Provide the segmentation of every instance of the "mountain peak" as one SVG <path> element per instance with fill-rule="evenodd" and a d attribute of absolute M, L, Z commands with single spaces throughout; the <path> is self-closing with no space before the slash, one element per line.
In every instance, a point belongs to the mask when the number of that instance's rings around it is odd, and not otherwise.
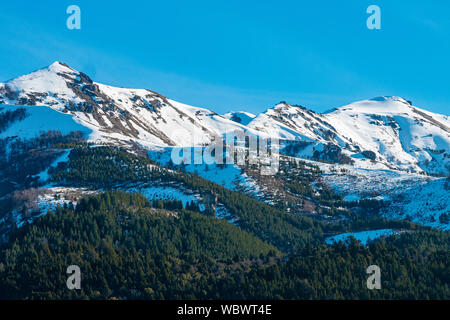
<path fill-rule="evenodd" d="M 45 69 L 48 69 L 50 71 L 57 72 L 55 73 L 64 72 L 69 72 L 74 73 L 72 72 L 78 73 L 78 71 L 77 71 L 66 64 L 62 62 L 58 61 L 56 61 L 54 62 Z"/>
<path fill-rule="evenodd" d="M 381 96 L 370 99 L 358 101 L 334 109 L 329 112 L 325 113 L 326 114 L 338 113 L 343 112 L 357 113 L 374 114 L 387 114 L 404 113 L 408 114 L 412 112 L 412 103 L 404 98 L 397 96 Z"/>
<path fill-rule="evenodd" d="M 298 114 L 299 112 L 307 110 L 307 109 L 299 105 L 292 105 L 284 101 L 281 101 L 281 102 L 268 109 L 264 112 L 264 114 L 271 115 L 276 115 L 281 113 L 286 114 Z"/>
<path fill-rule="evenodd" d="M 68 84 L 74 82 L 79 77 L 80 73 L 62 62 L 56 61 L 50 65 L 25 75 L 20 76 L 1 84 L 4 92 L 0 92 L 0 101 L 6 104 L 12 104 L 29 105 L 42 104 L 59 105 L 59 109 L 65 108 L 65 102 L 58 100 L 58 97 L 75 98 L 73 91 Z"/>
<path fill-rule="evenodd" d="M 411 105 L 411 102 L 401 97 L 397 96 L 379 96 L 381 97 L 377 97 L 370 99 L 370 101 L 389 102 L 400 102 L 402 103 Z"/>

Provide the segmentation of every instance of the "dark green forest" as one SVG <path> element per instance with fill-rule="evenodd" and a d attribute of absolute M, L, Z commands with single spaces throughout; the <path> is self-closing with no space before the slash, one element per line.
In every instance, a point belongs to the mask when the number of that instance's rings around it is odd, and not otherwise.
<path fill-rule="evenodd" d="M 326 205 L 329 214 L 336 215 L 338 219 L 327 221 L 289 213 L 282 208 L 268 205 L 241 192 L 230 190 L 179 168 L 166 169 L 147 157 L 114 147 L 91 146 L 83 142 L 77 133 L 64 136 L 49 132 L 34 140 L 16 142 L 4 163 L 6 169 L 12 158 L 17 164 L 4 170 L 8 177 L 20 179 L 24 171 L 35 175 L 65 150 L 71 149 L 68 161 L 50 169 L 51 181 L 60 186 L 91 188 L 102 192 L 55 209 L 20 228 L 12 228 L 0 247 L 0 299 L 450 299 L 449 282 L 450 239 L 447 233 L 417 225 L 407 221 L 388 221 L 373 214 L 383 203 L 375 201 L 346 202 L 329 190 L 313 196 L 312 201 Z M 216 199 L 237 219 L 235 225 L 215 217 L 213 202 L 205 202 L 205 211 L 192 201 L 185 206 L 178 200 L 149 200 L 140 194 L 119 191 L 133 186 L 171 184 L 198 191 L 204 199 Z M 366 247 L 353 240 L 345 244 L 325 245 L 324 239 L 328 236 L 344 232 L 378 229 L 389 228 L 403 231 L 400 235 L 374 241 Z M 287 189 L 303 196 L 311 196 L 311 173 L 316 176 L 318 168 L 304 169 L 312 171 L 302 179 L 288 173 Z M 366 268 L 373 263 L 381 267 L 382 290 L 369 290 L 366 286 Z M 82 276 L 81 290 L 68 290 L 66 268 L 70 265 L 80 265 Z M 21 149 L 42 153 L 41 161 L 35 166 L 20 160 Z M 337 207 L 351 208 L 340 218 Z M 29 185 L 39 187 L 38 180 L 30 178 Z M 31 153 L 25 160 L 34 159 Z"/>
<path fill-rule="evenodd" d="M 95 188 L 120 189 L 128 185 L 147 183 L 169 182 L 202 192 L 204 198 L 217 196 L 219 202 L 223 203 L 229 212 L 238 219 L 238 225 L 242 229 L 265 241 L 269 242 L 282 251 L 291 252 L 303 247 L 307 244 L 317 244 L 322 243 L 324 234 L 334 233 L 340 231 L 368 230 L 375 227 L 386 228 L 414 228 L 418 227 L 408 222 L 388 221 L 378 218 L 365 219 L 359 215 L 353 219 L 334 224 L 324 223 L 309 217 L 289 214 L 282 210 L 263 203 L 240 192 L 233 191 L 215 183 L 204 179 L 194 174 L 181 171 L 170 171 L 158 166 L 154 166 L 154 162 L 147 157 L 137 155 L 112 147 L 80 147 L 72 150 L 69 157 L 70 161 L 50 171 L 53 181 L 63 185 L 74 186 L 90 186 Z M 327 201 L 327 204 L 332 205 L 328 190 L 322 197 L 318 197 L 318 201 Z M 338 201 L 335 206 L 341 206 L 342 202 Z"/>
<path fill-rule="evenodd" d="M 69 206 L 61 207 L 13 233 L 9 242 L 0 248 L 0 298 L 43 299 L 271 299 L 450 299 L 449 233 L 427 230 L 416 231 L 374 242 L 366 248 L 354 240 L 346 244 L 340 243 L 330 246 L 309 244 L 296 252 L 286 255 L 271 245 L 224 221 L 182 209 L 175 210 L 155 209 L 147 199 L 140 195 L 121 192 L 108 192 L 82 200 L 76 208 Z M 378 264 L 382 271 L 382 290 L 367 290 L 365 283 L 367 277 L 365 270 L 371 264 Z M 81 266 L 82 289 L 71 291 L 66 288 L 66 267 L 75 264 Z"/>

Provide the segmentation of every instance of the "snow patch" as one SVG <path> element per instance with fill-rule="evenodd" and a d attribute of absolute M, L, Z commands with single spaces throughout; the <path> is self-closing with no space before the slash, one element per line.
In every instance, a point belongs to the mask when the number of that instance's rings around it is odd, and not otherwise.
<path fill-rule="evenodd" d="M 352 236 L 361 243 L 365 246 L 367 246 L 368 242 L 377 239 L 381 237 L 387 237 L 392 235 L 399 234 L 399 232 L 392 229 L 381 229 L 377 230 L 372 230 L 368 231 L 356 232 L 345 233 L 329 237 L 324 240 L 328 244 L 332 244 L 340 241 L 344 242 Z"/>

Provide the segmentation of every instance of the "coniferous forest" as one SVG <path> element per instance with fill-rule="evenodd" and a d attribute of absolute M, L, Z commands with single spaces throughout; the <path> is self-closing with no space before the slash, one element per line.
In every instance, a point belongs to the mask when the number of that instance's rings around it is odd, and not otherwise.
<path fill-rule="evenodd" d="M 450 240 L 447 232 L 425 227 L 406 221 L 385 220 L 373 214 L 383 203 L 372 200 L 348 203 L 328 189 L 313 195 L 310 182 L 319 169 L 294 165 L 286 189 L 328 206 L 325 213 L 333 219 L 326 220 L 286 212 L 282 206 L 270 206 L 239 191 L 233 191 L 179 168 L 168 169 L 144 156 L 115 147 L 94 146 L 78 141 L 76 133 L 66 136 L 43 134 L 41 138 L 16 145 L 18 149 L 45 145 L 47 164 L 60 155 L 63 150 L 69 150 L 68 160 L 50 168 L 48 172 L 52 182 L 65 187 L 88 188 L 96 192 L 42 211 L 30 213 L 21 198 L 31 198 L 40 191 L 17 191 L 5 207 L 30 215 L 30 223 L 6 230 L 0 249 L 0 299 L 450 299 L 449 248 Z M 124 192 L 128 187 L 145 184 L 173 185 L 196 191 L 205 199 L 216 199 L 202 204 L 165 199 L 151 200 L 137 192 Z M 402 230 L 399 234 L 370 242 L 365 246 L 353 238 L 330 245 L 323 240 L 328 236 L 345 232 L 360 231 L 383 228 Z M 382 271 L 382 290 L 368 290 L 366 267 L 377 264 Z M 71 265 L 80 266 L 83 284 L 80 290 L 68 290 L 66 268 Z M 216 217 L 214 205 L 222 204 L 238 222 L 232 223 Z M 22 188 L 37 188 L 25 190 L 39 190 L 39 181 L 31 179 Z M 36 174 L 43 168 L 27 166 L 28 173 Z M 10 169 L 3 174 L 13 177 L 19 172 Z M 302 176 L 292 180 L 292 172 L 301 172 Z M 348 208 L 344 216 L 338 215 L 342 207 Z"/>
<path fill-rule="evenodd" d="M 346 244 L 341 242 L 331 246 L 309 244 L 287 256 L 272 245 L 224 221 L 182 209 L 178 210 L 155 209 L 148 200 L 140 195 L 121 192 L 106 192 L 101 195 L 82 200 L 76 208 L 69 206 L 61 207 L 13 233 L 8 244 L 1 246 L 0 281 L 0 298 L 55 299 L 290 299 L 450 299 L 449 282 L 450 278 L 448 246 L 450 242 L 448 233 L 428 230 L 423 230 L 375 242 L 366 247 L 353 240 Z M 377 263 L 383 271 L 383 290 L 367 291 L 365 267 Z M 81 291 L 69 291 L 66 287 L 66 267 L 73 264 L 81 266 L 83 284 Z"/>

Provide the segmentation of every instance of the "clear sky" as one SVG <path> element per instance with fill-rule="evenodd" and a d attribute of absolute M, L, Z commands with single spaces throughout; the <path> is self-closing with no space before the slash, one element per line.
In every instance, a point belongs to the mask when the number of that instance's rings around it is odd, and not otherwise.
<path fill-rule="evenodd" d="M 230 110 L 243 110 L 255 113 L 263 111 L 280 101 L 303 105 L 320 112 L 358 100 L 384 95 L 398 95 L 412 101 L 416 106 L 436 112 L 450 114 L 450 0 L 422 0 L 289 1 L 211 0 L 84 1 L 18 1 L 2 0 L 0 6 L 0 81 L 4 81 L 48 65 L 58 60 L 90 75 L 95 81 L 118 86 L 152 89 L 180 102 L 212 109 L 220 113 Z M 381 9 L 381 30 L 370 30 L 366 27 L 367 7 L 376 3 Z M 81 30 L 68 30 L 66 9 L 71 3 L 81 7 Z"/>

